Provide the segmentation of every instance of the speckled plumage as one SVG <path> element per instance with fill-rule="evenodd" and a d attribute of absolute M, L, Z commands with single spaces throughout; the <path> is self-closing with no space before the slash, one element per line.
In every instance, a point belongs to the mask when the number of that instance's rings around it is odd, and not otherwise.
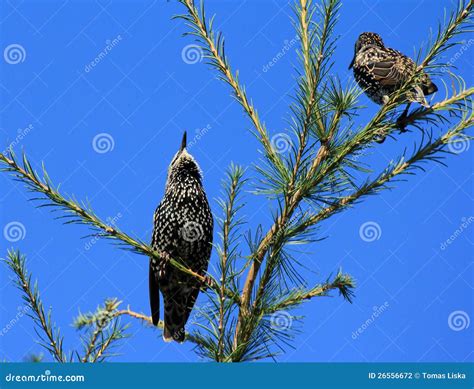
<path fill-rule="evenodd" d="M 353 67 L 354 76 L 359 85 L 364 89 L 368 97 L 377 104 L 384 104 L 390 95 L 404 84 L 413 73 L 416 68 L 414 61 L 398 51 L 390 48 L 385 47 L 381 38 L 378 34 L 369 32 L 364 32 L 359 37 L 355 45 L 354 58 L 349 68 Z M 406 98 L 409 101 L 416 101 L 423 105 L 427 105 L 425 97 L 437 91 L 436 85 L 432 83 L 428 75 L 424 74 L 420 82 Z"/>
<path fill-rule="evenodd" d="M 186 150 L 186 134 L 184 134 L 181 148 L 172 160 L 169 168 L 164 197 L 155 212 L 152 245 L 154 249 L 180 262 L 185 266 L 198 273 L 204 275 L 207 269 L 212 248 L 213 220 L 207 198 L 202 185 L 202 177 L 200 169 L 196 161 Z M 164 305 L 164 326 L 163 337 L 167 342 L 172 340 L 183 342 L 185 334 L 185 326 L 200 290 L 201 284 L 195 277 L 186 274 L 173 266 L 164 258 L 159 261 L 151 257 L 149 273 L 149 285 L 150 301 L 153 323 L 157 326 L 159 319 L 159 291 L 163 295 Z"/>

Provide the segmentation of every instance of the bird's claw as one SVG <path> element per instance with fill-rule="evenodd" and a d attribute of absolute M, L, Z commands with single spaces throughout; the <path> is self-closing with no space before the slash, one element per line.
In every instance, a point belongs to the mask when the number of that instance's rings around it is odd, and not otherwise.
<path fill-rule="evenodd" d="M 214 283 L 211 277 L 207 276 L 204 276 L 204 278 L 202 288 L 204 290 L 208 290 L 206 289 L 211 288 L 214 284 Z"/>
<path fill-rule="evenodd" d="M 380 144 L 384 143 L 386 139 L 386 134 L 384 133 L 380 133 L 374 136 L 375 143 L 376 142 Z"/>

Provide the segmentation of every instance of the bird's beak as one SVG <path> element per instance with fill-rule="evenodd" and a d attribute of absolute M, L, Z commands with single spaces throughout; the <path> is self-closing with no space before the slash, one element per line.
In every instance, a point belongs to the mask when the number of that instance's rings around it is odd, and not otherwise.
<path fill-rule="evenodd" d="M 183 135 L 182 141 L 181 144 L 180 152 L 181 152 L 186 148 L 187 144 L 187 135 L 186 130 Z"/>
<path fill-rule="evenodd" d="M 354 56 L 348 68 L 349 69 L 351 69 L 353 66 L 355 61 L 355 57 L 356 57 L 354 53 Z"/>

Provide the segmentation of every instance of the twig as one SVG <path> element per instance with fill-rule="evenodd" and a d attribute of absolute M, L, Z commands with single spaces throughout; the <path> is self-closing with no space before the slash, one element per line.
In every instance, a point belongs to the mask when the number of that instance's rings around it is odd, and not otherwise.
<path fill-rule="evenodd" d="M 15 281 L 18 288 L 24 293 L 23 298 L 32 312 L 28 314 L 45 334 L 47 341 L 41 345 L 48 350 L 57 362 L 64 363 L 68 361 L 62 349 L 63 339 L 60 335 L 59 329 L 55 328 L 51 319 L 51 311 L 46 315 L 44 311 L 42 302 L 40 296 L 37 283 L 31 285 L 31 277 L 26 268 L 26 258 L 17 251 L 9 251 L 7 256 L 6 263 L 14 273 L 16 277 Z"/>
<path fill-rule="evenodd" d="M 117 310 L 113 315 L 114 317 L 125 316 L 129 316 L 135 319 L 137 319 L 152 327 L 155 327 L 161 330 L 165 329 L 164 328 L 164 323 L 161 319 L 156 327 L 154 326 L 151 317 L 144 314 L 133 311 L 128 308 L 127 309 Z M 198 339 L 193 335 L 187 332 L 185 335 L 185 340 L 196 344 L 200 343 Z"/>

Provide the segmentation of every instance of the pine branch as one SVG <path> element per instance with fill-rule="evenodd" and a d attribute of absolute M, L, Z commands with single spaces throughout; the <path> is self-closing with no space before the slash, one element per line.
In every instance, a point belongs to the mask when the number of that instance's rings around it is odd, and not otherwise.
<path fill-rule="evenodd" d="M 239 342 L 241 324 L 245 316 L 252 315 L 249 305 L 253 288 L 264 258 L 270 247 L 274 245 L 275 239 L 290 219 L 304 197 L 324 179 L 329 176 L 334 169 L 339 168 L 341 162 L 351 153 L 366 147 L 382 131 L 386 134 L 399 126 L 394 122 L 382 123 L 391 112 L 402 103 L 402 98 L 411 87 L 416 78 L 420 76 L 423 69 L 421 65 L 416 73 L 398 92 L 393 94 L 388 101 L 362 131 L 332 153 L 336 156 L 325 166 L 325 161 L 329 157 L 331 141 L 336 131 L 337 125 L 329 125 L 327 140 L 321 140 L 321 145 L 305 178 L 307 184 L 300 187 L 285 205 L 280 216 L 276 218 L 274 223 L 261 242 L 258 248 L 252 256 L 253 262 L 248 274 L 242 295 L 242 303 L 236 332 L 234 340 L 234 346 Z M 472 93 L 472 87 L 459 95 L 440 103 L 423 113 L 418 112 L 418 120 L 436 111 L 451 108 L 450 103 L 454 105 L 459 102 L 464 102 Z M 254 308 L 264 293 L 266 286 L 271 278 L 272 264 L 269 259 L 258 288 L 257 295 L 254 301 Z M 452 36 L 454 32 L 462 28 L 462 24 L 467 18 L 453 18 L 454 22 L 446 27 L 446 34 Z M 469 5 L 467 9 L 457 11 L 464 14 L 471 11 Z M 247 335 L 240 339 L 245 343 L 251 331 L 247 331 Z M 446 38 L 442 44 L 447 43 Z"/>
<path fill-rule="evenodd" d="M 126 325 L 122 325 L 115 314 L 121 302 L 116 299 L 107 299 L 102 307 L 100 305 L 94 313 L 82 314 L 80 313 L 73 323 L 74 327 L 81 329 L 87 328 L 88 332 L 88 336 L 84 337 L 83 340 L 85 350 L 83 358 L 78 355 L 79 360 L 84 363 L 88 362 L 92 363 L 104 361 L 105 358 L 113 355 L 105 353 L 113 347 L 116 342 L 127 337 L 125 330 L 129 327 Z"/>
<path fill-rule="evenodd" d="M 39 330 L 35 329 L 40 339 L 40 345 L 46 349 L 57 362 L 64 363 L 68 361 L 66 355 L 63 351 L 63 338 L 60 334 L 60 330 L 55 325 L 52 321 L 51 310 L 45 313 L 43 303 L 40 297 L 37 281 L 32 285 L 31 277 L 26 268 L 26 260 L 25 256 L 21 255 L 19 251 L 8 251 L 7 259 L 4 260 L 7 266 L 12 270 L 16 277 L 15 282 L 17 288 L 23 292 L 23 299 L 26 303 L 29 309 L 27 315 L 31 317 Z M 44 332 L 42 336 L 40 332 Z"/>
<path fill-rule="evenodd" d="M 266 314 L 274 313 L 278 311 L 293 308 L 307 300 L 317 297 L 323 297 L 328 296 L 330 291 L 334 290 L 338 290 L 341 296 L 347 301 L 352 303 L 352 299 L 354 294 L 353 290 L 355 287 L 355 283 L 351 276 L 343 273 L 340 270 L 332 282 L 328 280 L 326 282 L 308 290 L 304 289 L 293 291 L 283 299 L 272 306 L 266 308 L 264 312 Z"/>
<path fill-rule="evenodd" d="M 224 218 L 221 224 L 222 228 L 222 243 L 223 247 L 219 251 L 221 276 L 220 283 L 221 287 L 219 295 L 219 317 L 218 330 L 217 361 L 225 361 L 225 347 L 226 323 L 228 319 L 229 307 L 226 306 L 226 300 L 225 287 L 233 280 L 229 280 L 229 272 L 233 278 L 235 272 L 233 268 L 233 263 L 236 256 L 236 248 L 233 247 L 235 240 L 233 233 L 236 228 L 241 224 L 241 220 L 236 220 L 236 214 L 243 207 L 236 204 L 239 194 L 245 182 L 243 179 L 244 170 L 237 166 L 231 166 L 228 175 L 229 183 L 226 192 L 227 198 L 220 202 L 224 212 Z"/>
<path fill-rule="evenodd" d="M 291 194 L 300 169 L 301 161 L 303 157 L 307 144 L 313 117 L 313 112 L 316 102 L 316 98 L 317 84 L 319 76 L 320 62 L 315 65 L 313 61 L 312 50 L 315 38 L 313 30 L 310 32 L 309 26 L 312 19 L 312 12 L 310 13 L 308 9 L 311 5 L 311 0 L 300 0 L 300 7 L 296 9 L 299 25 L 298 33 L 300 38 L 301 46 L 301 55 L 304 69 L 304 73 L 299 82 L 299 95 L 298 104 L 300 107 L 294 109 L 298 117 L 301 109 L 304 113 L 303 120 L 296 132 L 299 136 L 299 146 L 295 158 L 292 177 L 289 186 L 288 192 Z"/>
<path fill-rule="evenodd" d="M 329 33 L 334 27 L 338 5 L 338 1 L 330 1 L 329 4 L 324 3 L 323 22 L 322 32 L 319 41 L 320 45 L 318 55 L 315 59 L 308 45 L 311 41 L 308 30 L 311 16 L 314 11 L 308 8 L 313 3 L 302 1 L 299 9 L 300 31 L 302 42 L 303 59 L 310 95 L 310 99 L 303 99 L 304 109 L 303 127 L 300 132 L 302 136 L 314 115 L 311 94 L 315 92 L 320 75 Z M 279 233 L 290 219 L 300 203 L 305 191 L 301 187 L 287 199 L 281 214 L 276 218 L 274 223 L 261 242 L 257 250 L 252 255 L 253 261 L 245 282 L 241 298 L 242 304 L 233 345 L 237 344 L 242 321 L 244 317 L 250 314 L 249 307 L 253 289 L 264 258 L 270 247 L 274 244 Z M 336 128 L 332 126 L 329 133 L 323 135 L 323 130 L 320 135 L 321 145 L 305 177 L 312 177 L 318 167 L 328 154 L 330 142 L 335 134 Z M 271 276 L 273 265 L 270 259 L 258 288 L 256 302 L 261 297 Z M 295 167 L 293 178 L 296 179 L 301 167 L 299 163 Z M 301 141 L 297 156 L 303 153 Z M 290 190 L 294 185 L 293 179 L 290 183 Z M 311 68 L 314 62 L 314 69 Z"/>
<path fill-rule="evenodd" d="M 444 28 L 439 24 L 436 40 L 429 46 L 431 46 L 424 59 L 420 64 L 418 68 L 420 70 L 426 67 L 437 57 L 443 52 L 458 44 L 449 42 L 456 36 L 462 33 L 467 33 L 472 32 L 472 14 L 474 2 L 473 0 L 458 0 L 458 8 L 450 16 Z"/>
<path fill-rule="evenodd" d="M 439 162 L 441 158 L 437 154 L 450 152 L 446 148 L 448 144 L 456 142 L 456 138 L 463 134 L 465 130 L 474 125 L 474 115 L 472 109 L 456 126 L 452 128 L 445 134 L 433 141 L 429 138 L 424 146 L 420 147 L 411 157 L 405 160 L 404 156 L 399 157 L 398 162 L 393 163 L 382 173 L 374 180 L 367 183 L 359 189 L 351 194 L 340 199 L 333 204 L 320 210 L 319 212 L 308 219 L 305 224 L 301 226 L 300 231 L 304 231 L 308 227 L 312 226 L 359 201 L 362 197 L 378 193 L 382 189 L 386 188 L 386 184 L 390 181 L 394 181 L 397 177 L 406 174 L 411 174 L 414 170 L 419 169 L 423 170 L 421 166 L 422 162 L 432 161 Z M 465 135 L 466 141 L 473 138 Z"/>
<path fill-rule="evenodd" d="M 273 165 L 283 172 L 284 168 L 281 159 L 275 151 L 272 145 L 267 131 L 264 125 L 261 121 L 256 110 L 253 105 L 252 101 L 247 98 L 245 88 L 240 85 L 238 77 L 238 72 L 233 73 L 225 53 L 225 48 L 224 39 L 221 33 L 215 33 L 213 30 L 213 18 L 207 20 L 204 8 L 204 3 L 201 2 L 200 12 L 192 0 L 178 0 L 186 8 L 187 14 L 175 17 L 184 20 L 191 31 L 185 34 L 195 36 L 203 45 L 203 49 L 211 66 L 217 69 L 220 74 L 220 79 L 231 86 L 235 97 L 249 117 L 259 136 L 259 139 L 264 147 L 266 155 Z"/>
<path fill-rule="evenodd" d="M 96 236 L 112 240 L 122 245 L 127 249 L 136 253 L 168 261 L 169 263 L 185 273 L 194 277 L 201 281 L 204 289 L 208 287 L 219 291 L 219 286 L 217 282 L 209 276 L 204 276 L 193 271 L 171 257 L 167 253 L 154 251 L 149 245 L 131 237 L 117 228 L 106 223 L 101 220 L 85 202 L 81 204 L 72 198 L 63 197 L 54 186 L 43 164 L 43 179 L 41 179 L 33 169 L 25 154 L 23 156 L 23 166 L 19 165 L 12 151 L 11 150 L 8 157 L 0 152 L 0 164 L 7 166 L 0 169 L 0 171 L 11 173 L 18 180 L 24 183 L 31 192 L 35 192 L 45 196 L 41 198 L 35 198 L 35 200 L 50 200 L 46 203 L 39 206 L 57 207 L 66 213 L 62 218 L 67 220 L 64 224 L 82 224 L 92 229 L 96 234 Z M 226 292 L 236 303 L 240 303 L 240 299 L 238 295 L 227 290 Z"/>

